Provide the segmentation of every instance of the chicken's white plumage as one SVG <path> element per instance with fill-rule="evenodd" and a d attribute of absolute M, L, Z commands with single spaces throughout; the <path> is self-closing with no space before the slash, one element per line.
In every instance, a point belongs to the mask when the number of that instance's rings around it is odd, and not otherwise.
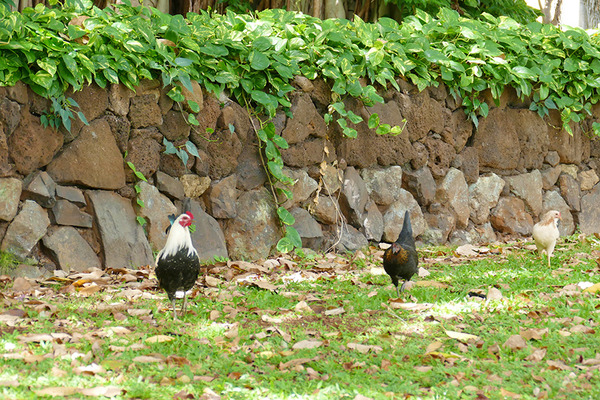
<path fill-rule="evenodd" d="M 560 235 L 558 227 L 559 220 L 561 219 L 561 215 L 559 211 L 554 210 L 550 210 L 542 216 L 539 222 L 534 225 L 533 230 L 533 238 L 539 253 L 541 255 L 545 252 L 547 255 L 548 265 L 550 268 L 550 261 L 557 241 Z"/>
<path fill-rule="evenodd" d="M 163 249 L 158 253 L 156 263 L 161 258 L 172 256 L 176 254 L 181 249 L 187 249 L 187 254 L 190 256 L 197 253 L 193 246 L 191 236 L 187 227 L 182 226 L 179 222 L 182 217 L 180 215 L 172 225 L 169 232 L 166 243 Z"/>

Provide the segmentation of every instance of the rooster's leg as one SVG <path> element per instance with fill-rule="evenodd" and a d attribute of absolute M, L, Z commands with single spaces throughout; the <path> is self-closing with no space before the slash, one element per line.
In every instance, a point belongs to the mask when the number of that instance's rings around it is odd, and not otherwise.
<path fill-rule="evenodd" d="M 402 293 L 404 291 L 406 283 L 407 283 L 406 279 L 401 286 L 400 291 Z"/>
<path fill-rule="evenodd" d="M 182 315 L 185 314 L 186 310 L 187 298 L 185 291 L 184 293 L 184 298 L 182 311 Z"/>
<path fill-rule="evenodd" d="M 176 299 L 174 296 L 171 300 L 172 304 L 174 320 L 178 320 L 177 314 L 176 311 Z"/>

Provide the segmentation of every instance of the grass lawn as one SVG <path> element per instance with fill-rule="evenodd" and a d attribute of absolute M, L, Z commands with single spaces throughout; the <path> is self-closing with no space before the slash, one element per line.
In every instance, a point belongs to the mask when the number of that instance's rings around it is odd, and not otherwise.
<path fill-rule="evenodd" d="M 390 280 L 381 267 L 382 249 L 372 248 L 354 255 L 297 255 L 257 262 L 231 262 L 215 266 L 202 275 L 188 300 L 188 312 L 175 323 L 165 293 L 158 290 L 153 272 L 149 269 L 96 271 L 53 278 L 40 282 L 0 277 L 0 399 L 73 398 L 156 399 L 479 399 L 600 399 L 600 335 L 597 331 L 600 301 L 594 287 L 583 289 L 600 281 L 600 239 L 574 236 L 560 239 L 550 270 L 526 241 L 485 247 L 419 248 L 421 266 L 426 272 L 412 278 L 415 283 L 397 300 Z"/>

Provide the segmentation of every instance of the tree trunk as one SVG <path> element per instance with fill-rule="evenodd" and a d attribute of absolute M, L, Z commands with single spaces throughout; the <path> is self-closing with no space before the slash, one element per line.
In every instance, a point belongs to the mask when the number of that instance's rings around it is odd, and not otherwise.
<path fill-rule="evenodd" d="M 582 6 L 583 14 L 583 29 L 592 29 L 597 28 L 600 23 L 600 0 L 583 0 L 583 8 Z"/>

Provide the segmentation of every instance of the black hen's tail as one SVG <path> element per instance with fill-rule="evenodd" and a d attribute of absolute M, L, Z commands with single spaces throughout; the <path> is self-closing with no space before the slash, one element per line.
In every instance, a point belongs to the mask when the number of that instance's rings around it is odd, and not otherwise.
<path fill-rule="evenodd" d="M 414 243 L 413 233 L 411 224 L 409 210 L 405 211 L 405 212 L 402 230 L 401 231 L 397 240 L 397 243 Z"/>

